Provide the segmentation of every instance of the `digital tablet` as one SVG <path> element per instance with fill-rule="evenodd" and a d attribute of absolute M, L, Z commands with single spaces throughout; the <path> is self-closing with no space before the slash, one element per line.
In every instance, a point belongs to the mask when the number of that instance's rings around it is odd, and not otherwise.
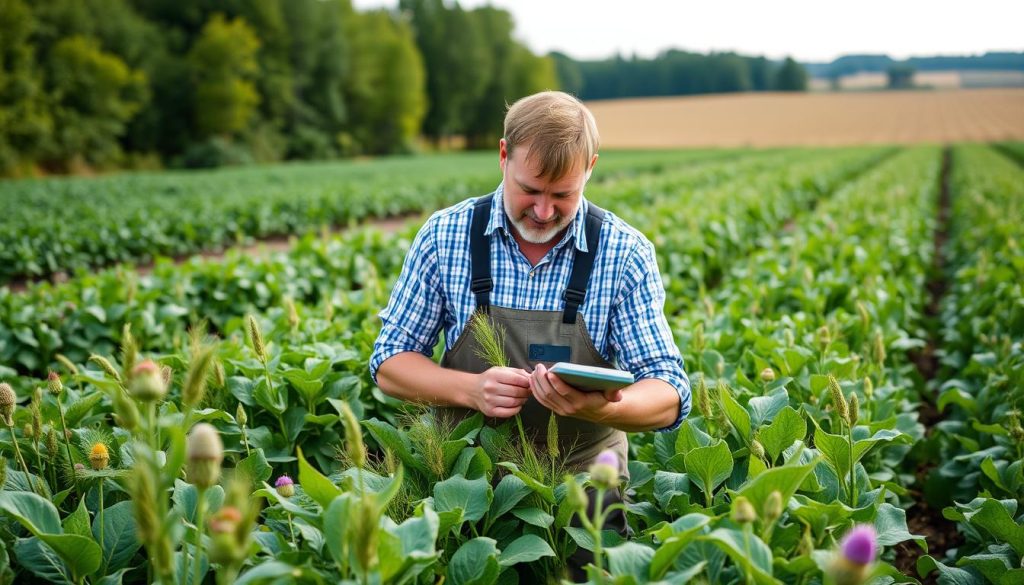
<path fill-rule="evenodd" d="M 558 375 L 560 379 L 579 390 L 588 391 L 606 391 L 619 389 L 634 383 L 634 377 L 630 372 L 614 369 L 580 365 L 566 362 L 558 362 L 551 367 L 550 371 Z"/>

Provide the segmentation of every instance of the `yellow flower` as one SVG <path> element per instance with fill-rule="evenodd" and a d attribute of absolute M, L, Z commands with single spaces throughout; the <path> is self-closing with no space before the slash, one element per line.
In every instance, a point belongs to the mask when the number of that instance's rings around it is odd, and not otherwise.
<path fill-rule="evenodd" d="M 101 442 L 93 443 L 89 457 L 90 464 L 94 470 L 100 470 L 104 469 L 108 466 L 110 458 L 108 449 L 105 444 Z"/>

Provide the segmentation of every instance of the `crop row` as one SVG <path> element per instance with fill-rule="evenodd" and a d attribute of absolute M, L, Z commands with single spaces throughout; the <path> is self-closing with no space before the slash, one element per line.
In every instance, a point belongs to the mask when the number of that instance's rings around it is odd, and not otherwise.
<path fill-rule="evenodd" d="M 55 354 L 61 353 L 80 364 L 92 353 L 110 355 L 118 345 L 123 324 L 130 323 L 144 350 L 169 352 L 180 347 L 186 325 L 199 319 L 208 319 L 216 330 L 222 330 L 229 320 L 282 304 L 285 297 L 304 303 L 315 303 L 337 291 L 358 289 L 383 277 L 386 285 L 397 276 L 408 240 L 387 241 L 373 232 L 359 232 L 322 243 L 308 236 L 288 254 L 256 260 L 233 254 L 220 263 L 192 262 L 179 267 L 159 263 L 151 274 L 138 279 L 131 271 L 108 271 L 95 275 L 84 275 L 60 286 L 40 285 L 21 295 L 0 288 L 0 364 L 37 377 L 56 365 Z M 673 206 L 689 208 L 689 217 L 704 218 L 711 231 L 696 242 L 672 235 L 661 242 L 673 299 L 683 303 L 688 296 L 681 293 L 705 287 L 703 278 L 693 284 L 692 276 L 721 271 L 728 257 L 707 254 L 706 248 L 717 246 L 741 255 L 757 243 L 758 236 L 776 228 L 786 215 L 795 211 L 854 171 L 876 161 L 885 151 L 856 149 L 816 154 L 793 151 L 691 161 L 659 173 L 657 179 L 627 173 L 613 174 L 607 185 L 597 181 L 590 189 L 601 203 L 618 201 L 613 193 L 642 194 L 652 203 L 646 208 L 668 214 Z M 656 223 L 657 217 L 624 204 L 614 207 L 640 226 Z M 749 181 L 766 186 L 779 201 L 769 202 L 756 191 L 744 187 Z M 791 165 L 795 170 L 778 171 Z"/>
<path fill-rule="evenodd" d="M 958 523 L 960 544 L 957 559 L 922 558 L 918 565 L 922 573 L 938 569 L 941 580 L 970 584 L 993 583 L 1006 584 L 1024 581 L 1024 433 L 1021 410 L 1024 405 L 1024 254 L 1020 248 L 1024 240 L 1024 171 L 1014 163 L 981 146 L 966 146 L 955 149 L 951 189 L 950 236 L 944 252 L 950 286 L 940 311 L 941 365 L 936 406 L 946 417 L 937 425 L 930 445 L 937 461 L 926 493 L 936 509 L 944 507 L 944 517 Z"/>
<path fill-rule="evenodd" d="M 369 162 L 361 161 L 291 164 L 257 168 L 193 172 L 137 173 L 90 179 L 58 178 L 0 182 L 0 284 L 21 277 L 37 277 L 123 262 L 144 262 L 161 255 L 174 256 L 222 247 L 274 235 L 301 234 L 329 226 L 412 212 L 428 211 L 494 188 L 497 163 L 494 154 L 472 154 L 395 158 Z M 733 150 L 647 153 L 643 152 L 608 153 L 601 165 L 604 176 L 651 171 L 702 160 L 736 156 Z"/>

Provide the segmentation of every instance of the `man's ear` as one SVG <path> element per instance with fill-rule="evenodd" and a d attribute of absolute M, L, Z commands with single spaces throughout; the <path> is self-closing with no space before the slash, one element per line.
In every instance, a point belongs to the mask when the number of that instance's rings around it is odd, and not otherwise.
<path fill-rule="evenodd" d="M 499 167 L 503 173 L 508 159 L 508 154 L 507 143 L 505 138 L 501 138 L 499 141 Z"/>
<path fill-rule="evenodd" d="M 599 156 L 596 152 L 592 158 L 590 162 L 589 167 L 586 174 L 586 181 L 589 181 L 594 168 L 596 165 Z"/>

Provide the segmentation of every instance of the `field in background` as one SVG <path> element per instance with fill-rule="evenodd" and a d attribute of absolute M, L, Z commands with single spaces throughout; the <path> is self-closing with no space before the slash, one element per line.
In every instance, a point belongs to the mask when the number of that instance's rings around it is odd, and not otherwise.
<path fill-rule="evenodd" d="M 746 94 L 597 101 L 588 103 L 597 120 L 604 146 L 614 148 L 744 146 L 825 146 L 868 144 L 901 144 L 1015 140 L 1024 139 L 1024 89 L 979 89 L 974 90 L 903 91 L 860 93 L 811 94 Z"/>

